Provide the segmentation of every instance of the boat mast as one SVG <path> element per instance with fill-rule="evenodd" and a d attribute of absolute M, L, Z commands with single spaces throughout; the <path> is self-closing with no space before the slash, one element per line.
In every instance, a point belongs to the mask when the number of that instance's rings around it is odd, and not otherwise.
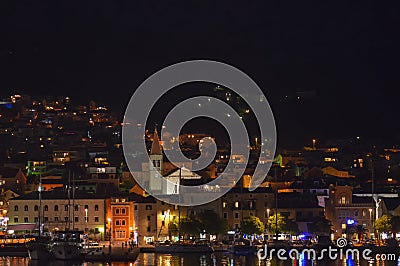
<path fill-rule="evenodd" d="M 41 236 L 42 232 L 42 203 L 41 196 L 42 184 L 42 180 L 41 175 L 40 173 L 39 179 L 38 194 L 39 204 L 39 208 L 38 212 L 39 212 L 38 216 L 39 228 L 39 237 Z"/>
<path fill-rule="evenodd" d="M 275 228 L 276 242 L 278 239 L 278 193 L 277 176 L 277 170 L 276 165 L 274 170 L 275 180 L 275 212 Z"/>
<path fill-rule="evenodd" d="M 181 238 L 181 234 L 180 229 L 181 229 L 180 214 L 180 189 L 179 189 L 181 182 L 181 167 L 179 170 L 179 176 L 178 193 L 178 242 L 180 243 Z"/>
<path fill-rule="evenodd" d="M 67 226 L 67 231 L 71 230 L 70 229 L 70 195 L 71 181 L 70 183 L 71 175 L 70 171 L 69 169 L 68 182 L 68 187 L 67 191 L 68 195 L 68 205 L 67 209 L 68 213 Z"/>
<path fill-rule="evenodd" d="M 72 174 L 72 230 L 74 230 L 75 226 L 75 215 L 74 217 L 75 213 L 75 186 L 74 175 L 74 171 Z"/>

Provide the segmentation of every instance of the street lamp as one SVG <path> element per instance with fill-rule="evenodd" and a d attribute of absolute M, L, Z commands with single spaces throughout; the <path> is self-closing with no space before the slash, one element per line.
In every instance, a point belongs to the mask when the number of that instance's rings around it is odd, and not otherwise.
<path fill-rule="evenodd" d="M 267 225 L 268 225 L 270 213 L 270 209 L 268 207 L 267 209 Z M 268 228 L 268 240 L 270 240 L 270 232 Z"/>
<path fill-rule="evenodd" d="M 89 209 L 85 208 L 85 232 L 86 236 L 85 240 L 86 244 L 86 248 L 88 248 L 88 232 L 89 234 L 88 229 L 88 210 Z"/>
<path fill-rule="evenodd" d="M 112 219 L 111 218 L 107 218 L 107 220 L 109 224 L 109 242 L 111 246 L 112 234 L 112 229 L 111 225 Z"/>
<path fill-rule="evenodd" d="M 372 212 L 372 208 L 369 209 L 370 215 L 370 238 L 372 238 L 371 233 L 372 235 L 373 227 Z"/>

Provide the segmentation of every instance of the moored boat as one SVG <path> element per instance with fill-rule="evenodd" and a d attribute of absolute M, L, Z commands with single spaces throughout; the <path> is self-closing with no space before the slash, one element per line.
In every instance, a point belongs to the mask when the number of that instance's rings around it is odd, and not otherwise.
<path fill-rule="evenodd" d="M 237 239 L 233 241 L 232 245 L 229 250 L 229 251 L 235 255 L 245 256 L 250 255 L 254 255 L 257 251 L 257 246 L 255 246 L 251 245 L 249 240 L 243 239 Z"/>
<path fill-rule="evenodd" d="M 55 259 L 62 260 L 78 260 L 83 258 L 83 248 L 80 239 L 80 235 L 84 232 L 80 231 L 58 231 L 55 235 L 52 242 L 51 253 Z"/>
<path fill-rule="evenodd" d="M 48 239 L 45 239 L 39 238 L 35 240 L 26 244 L 28 251 L 29 258 L 32 260 L 43 260 L 50 259 L 52 256 L 50 250 L 50 244 Z"/>
<path fill-rule="evenodd" d="M 41 193 L 42 189 L 41 177 L 40 175 L 38 190 L 39 207 L 38 210 L 38 226 L 39 228 L 38 233 L 39 233 L 35 240 L 31 241 L 26 244 L 28 251 L 29 258 L 32 260 L 45 260 L 50 258 L 51 257 L 50 248 L 50 238 L 48 237 L 43 236 L 42 211 Z"/>

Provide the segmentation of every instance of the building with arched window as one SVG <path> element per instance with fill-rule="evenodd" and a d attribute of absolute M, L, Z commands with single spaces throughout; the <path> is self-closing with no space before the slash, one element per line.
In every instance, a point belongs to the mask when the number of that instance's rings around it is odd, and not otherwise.
<path fill-rule="evenodd" d="M 361 230 L 368 236 L 370 236 L 372 232 L 372 226 L 375 219 L 375 204 L 372 197 L 353 196 L 353 188 L 349 186 L 335 186 L 337 187 L 330 186 L 329 195 L 325 202 L 325 210 L 326 218 L 332 222 L 334 232 L 333 234 L 334 238 L 343 237 L 351 239 L 354 237 L 357 238 Z"/>

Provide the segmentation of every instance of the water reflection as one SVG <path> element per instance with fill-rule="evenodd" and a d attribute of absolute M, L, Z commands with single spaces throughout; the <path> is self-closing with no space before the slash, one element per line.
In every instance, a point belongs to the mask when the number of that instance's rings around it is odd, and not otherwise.
<path fill-rule="evenodd" d="M 260 260 L 255 256 L 243 256 L 237 257 L 230 254 L 215 253 L 211 255 L 182 255 L 148 254 L 140 254 L 137 261 L 135 262 L 135 266 L 155 265 L 188 266 L 202 265 L 213 266 L 239 266 L 243 265 L 256 266 L 318 266 L 322 265 L 331 266 L 400 266 L 400 262 L 396 261 L 378 261 L 354 260 L 350 258 L 346 259 L 333 261 L 328 259 L 321 261 L 317 261 L 307 260 L 303 257 L 297 260 L 291 260 L 283 261 L 275 259 L 269 260 Z"/>
<path fill-rule="evenodd" d="M 298 260 L 292 260 L 282 261 L 275 258 L 271 260 L 259 260 L 254 256 L 243 256 L 237 257 L 227 253 L 203 254 L 184 254 L 180 255 L 160 254 L 144 253 L 146 254 L 140 254 L 138 258 L 135 262 L 114 262 L 110 263 L 102 262 L 77 262 L 49 261 L 43 262 L 31 261 L 27 258 L 20 258 L 0 257 L 0 266 L 11 266 L 15 265 L 20 266 L 40 266 L 44 265 L 55 266 L 123 266 L 146 266 L 150 265 L 161 266 L 218 266 L 321 266 L 394 266 L 400 266 L 400 261 L 371 261 L 346 259 L 333 261 L 328 260 L 320 261 L 315 261 L 305 260 L 303 256 Z"/>

